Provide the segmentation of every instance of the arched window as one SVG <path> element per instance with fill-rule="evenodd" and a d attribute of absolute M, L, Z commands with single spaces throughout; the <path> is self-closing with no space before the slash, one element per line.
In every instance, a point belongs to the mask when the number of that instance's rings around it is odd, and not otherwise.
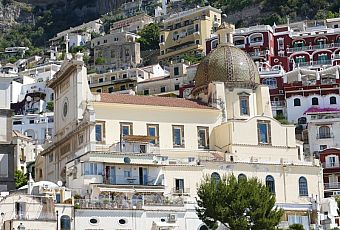
<path fill-rule="evenodd" d="M 275 183 L 274 179 L 271 175 L 267 175 L 269 176 L 266 176 L 266 186 L 271 193 L 275 194 Z"/>
<path fill-rule="evenodd" d="M 330 104 L 337 104 L 336 99 L 336 98 L 337 97 L 333 96 L 331 97 L 330 98 Z"/>
<path fill-rule="evenodd" d="M 308 196 L 308 188 L 307 181 L 305 177 L 300 177 L 299 180 L 299 196 Z"/>
<path fill-rule="evenodd" d="M 211 180 L 215 182 L 219 182 L 221 179 L 220 175 L 216 172 L 213 172 L 211 175 Z"/>
<path fill-rule="evenodd" d="M 244 174 L 242 173 L 238 175 L 238 181 L 243 180 L 247 180 L 247 176 Z"/>
<path fill-rule="evenodd" d="M 319 98 L 313 97 L 312 100 L 312 105 L 318 105 L 319 104 L 318 99 Z"/>
<path fill-rule="evenodd" d="M 70 217 L 66 215 L 64 215 L 60 217 L 60 229 L 63 230 L 70 230 Z"/>
<path fill-rule="evenodd" d="M 299 98 L 295 98 L 294 101 L 294 106 L 301 106 L 301 100 Z"/>
<path fill-rule="evenodd" d="M 330 136 L 330 128 L 327 126 L 321 126 L 319 129 L 319 134 L 318 138 L 321 139 L 330 138 L 331 134 Z"/>

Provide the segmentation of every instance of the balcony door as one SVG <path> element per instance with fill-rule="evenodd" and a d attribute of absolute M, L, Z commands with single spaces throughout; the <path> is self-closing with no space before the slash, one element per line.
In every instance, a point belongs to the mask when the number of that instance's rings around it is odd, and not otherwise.
<path fill-rule="evenodd" d="M 180 193 L 184 193 L 184 179 L 175 179 L 175 188 L 176 192 Z"/>
<path fill-rule="evenodd" d="M 114 166 L 110 166 L 109 173 L 109 183 L 112 184 L 116 184 L 116 171 Z"/>
<path fill-rule="evenodd" d="M 139 167 L 139 179 L 140 185 L 147 185 L 148 183 L 148 172 L 147 168 Z"/>

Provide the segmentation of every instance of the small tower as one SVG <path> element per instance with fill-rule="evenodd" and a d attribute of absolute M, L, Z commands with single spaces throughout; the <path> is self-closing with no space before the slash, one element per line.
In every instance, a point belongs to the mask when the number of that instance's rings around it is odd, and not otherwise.
<path fill-rule="evenodd" d="M 218 37 L 219 46 L 220 45 L 225 45 L 223 44 L 233 45 L 233 35 L 235 31 L 235 26 L 232 24 L 231 24 L 224 22 L 219 27 L 217 31 Z"/>

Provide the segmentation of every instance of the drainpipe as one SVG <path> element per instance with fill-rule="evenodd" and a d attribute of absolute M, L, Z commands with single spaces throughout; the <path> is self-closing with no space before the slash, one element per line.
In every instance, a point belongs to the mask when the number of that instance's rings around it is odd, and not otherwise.
<path fill-rule="evenodd" d="M 287 198 L 286 183 L 286 170 L 287 166 L 286 165 L 282 165 L 283 171 L 283 176 L 284 190 L 284 199 L 285 203 L 287 202 Z"/>

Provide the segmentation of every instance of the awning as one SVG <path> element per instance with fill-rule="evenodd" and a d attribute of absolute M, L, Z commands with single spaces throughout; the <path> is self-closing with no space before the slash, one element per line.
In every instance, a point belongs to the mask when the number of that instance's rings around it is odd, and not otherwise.
<path fill-rule="evenodd" d="M 149 143 L 149 142 L 158 138 L 157 136 L 153 136 L 137 135 L 125 135 L 127 136 L 123 136 L 123 140 L 129 142 L 142 142 Z"/>

